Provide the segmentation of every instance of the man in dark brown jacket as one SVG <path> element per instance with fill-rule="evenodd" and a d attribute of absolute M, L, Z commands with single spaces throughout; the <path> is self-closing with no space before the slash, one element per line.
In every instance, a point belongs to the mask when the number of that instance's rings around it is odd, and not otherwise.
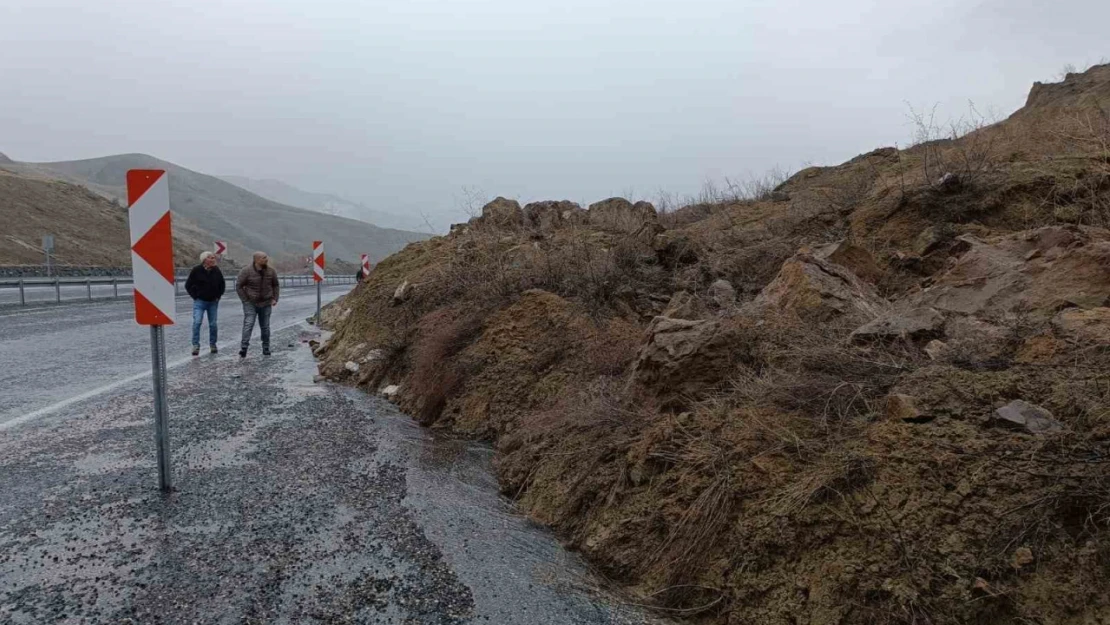
<path fill-rule="evenodd" d="M 245 359 L 256 317 L 259 323 L 264 356 L 270 356 L 270 319 L 272 308 L 278 304 L 280 286 L 276 271 L 268 265 L 268 256 L 262 252 L 254 252 L 252 264 L 239 273 L 236 283 L 236 290 L 243 304 L 244 312 L 243 329 L 239 356 Z"/>

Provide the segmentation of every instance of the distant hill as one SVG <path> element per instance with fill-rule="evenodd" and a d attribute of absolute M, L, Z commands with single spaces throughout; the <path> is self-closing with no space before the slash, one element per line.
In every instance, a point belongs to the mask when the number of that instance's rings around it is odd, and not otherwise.
<path fill-rule="evenodd" d="M 368 222 L 381 227 L 414 230 L 418 231 L 428 229 L 419 217 L 410 217 L 373 209 L 359 203 L 331 194 L 306 191 L 278 180 L 270 179 L 257 179 L 241 176 L 219 176 L 220 179 L 240 187 L 264 198 L 284 204 L 309 210 Z"/>
<path fill-rule="evenodd" d="M 9 163 L 3 167 L 23 174 L 53 177 L 84 186 L 104 196 L 121 201 L 125 196 L 125 175 L 127 170 L 139 168 L 165 169 L 170 177 L 170 203 L 175 215 L 195 224 L 207 239 L 228 241 L 228 257 L 241 263 L 255 250 L 266 250 L 281 266 L 293 269 L 301 264 L 301 259 L 310 254 L 312 240 L 323 240 L 328 258 L 357 262 L 361 253 L 368 253 L 375 262 L 402 248 L 411 242 L 427 238 L 425 234 L 383 228 L 361 221 L 309 211 L 269 200 L 230 183 L 147 155 L 129 154 L 75 161 L 43 163 Z"/>
<path fill-rule="evenodd" d="M 0 163 L 0 223 L 4 224 L 0 238 L 0 265 L 39 264 L 45 262 L 41 245 L 43 236 L 49 234 L 55 237 L 55 260 L 63 265 L 130 266 L 130 244 L 126 208 L 80 186 L 35 175 L 28 176 L 9 171 L 9 163 Z M 177 218 L 175 224 L 175 252 L 177 264 L 181 267 L 194 263 L 201 250 L 207 248 L 207 236 L 183 218 Z"/>

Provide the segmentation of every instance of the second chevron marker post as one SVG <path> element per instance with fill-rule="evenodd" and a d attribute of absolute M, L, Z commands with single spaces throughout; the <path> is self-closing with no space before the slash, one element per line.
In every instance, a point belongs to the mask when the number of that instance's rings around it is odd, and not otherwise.
<path fill-rule="evenodd" d="M 136 323 L 151 327 L 152 371 L 154 394 L 155 434 L 160 489 L 167 493 L 172 489 L 168 417 L 168 404 L 166 396 L 166 358 L 163 326 L 174 324 L 175 305 L 175 273 L 171 215 L 169 202 L 168 177 L 164 170 L 129 170 L 126 175 L 128 197 L 135 314 Z"/>
<path fill-rule="evenodd" d="M 322 241 L 313 241 L 313 276 L 317 289 L 317 309 L 315 319 L 316 326 L 319 326 L 321 321 L 321 302 L 322 284 L 325 278 L 325 261 L 324 250 Z"/>

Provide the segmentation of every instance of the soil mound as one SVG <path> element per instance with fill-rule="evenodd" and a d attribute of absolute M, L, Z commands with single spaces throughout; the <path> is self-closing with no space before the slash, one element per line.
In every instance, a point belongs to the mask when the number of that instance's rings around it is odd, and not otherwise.
<path fill-rule="evenodd" d="M 1110 622 L 1110 462 L 1110 229 L 1110 126 L 1099 109 L 1110 86 L 1108 67 L 1098 67 L 1056 85 L 1036 85 L 1025 108 L 1007 121 L 905 149 L 881 148 L 836 167 L 813 167 L 747 194 L 665 211 L 618 197 L 582 209 L 568 202 L 519 203 L 499 197 L 470 223 L 389 257 L 328 316 L 336 334 L 319 352 L 323 374 L 390 397 L 424 424 L 494 441 L 503 492 L 645 602 L 696 623 L 865 624 Z"/>

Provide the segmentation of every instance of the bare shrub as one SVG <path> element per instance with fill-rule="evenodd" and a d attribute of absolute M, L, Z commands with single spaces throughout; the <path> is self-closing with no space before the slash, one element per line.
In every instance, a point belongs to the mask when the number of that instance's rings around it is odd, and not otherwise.
<path fill-rule="evenodd" d="M 424 316 L 418 324 L 419 331 L 411 355 L 412 370 L 407 383 L 410 391 L 421 402 L 417 416 L 422 424 L 427 425 L 435 421 L 443 410 L 447 400 L 464 380 L 452 362 L 453 358 L 476 338 L 481 329 L 484 315 L 475 310 L 463 311 L 452 309 L 441 309 Z"/>
<path fill-rule="evenodd" d="M 1087 158 L 1089 166 L 1068 178 L 1058 178 L 1051 197 L 1055 215 L 1065 221 L 1103 227 L 1110 227 L 1110 111 L 1097 103 L 1065 119 L 1055 133 L 1073 153 Z"/>
<path fill-rule="evenodd" d="M 773 194 L 790 178 L 791 174 L 789 170 L 776 166 L 759 176 L 749 175 L 743 179 L 725 179 L 728 201 L 767 201 L 773 199 Z"/>
<path fill-rule="evenodd" d="M 776 166 L 768 170 L 762 175 L 749 174 L 746 179 L 725 179 L 725 183 L 728 190 L 729 198 L 739 202 L 749 201 L 764 202 L 770 200 L 781 185 L 790 179 L 790 171 Z"/>
<path fill-rule="evenodd" d="M 483 191 L 477 187 L 463 186 L 455 199 L 455 203 L 457 208 L 472 218 L 480 217 L 482 212 L 482 207 L 488 203 L 491 198 Z"/>
<path fill-rule="evenodd" d="M 973 103 L 969 102 L 969 110 L 967 114 L 944 124 L 937 119 L 935 105 L 927 111 L 919 111 L 908 105 L 908 117 L 914 127 L 912 147 L 921 150 L 925 182 L 930 185 L 938 183 L 945 174 L 956 174 L 961 184 L 971 184 L 994 169 L 998 161 L 998 133 L 987 130 L 995 121 L 980 113 Z"/>
<path fill-rule="evenodd" d="M 732 392 L 749 406 L 775 404 L 784 410 L 806 414 L 827 428 L 877 413 L 878 405 L 898 380 L 921 364 L 921 356 L 914 348 L 899 343 L 859 345 L 844 340 L 851 328 L 833 323 L 818 327 L 786 319 L 781 319 L 756 327 L 741 327 L 759 344 L 757 365 L 738 372 L 732 383 Z"/>

